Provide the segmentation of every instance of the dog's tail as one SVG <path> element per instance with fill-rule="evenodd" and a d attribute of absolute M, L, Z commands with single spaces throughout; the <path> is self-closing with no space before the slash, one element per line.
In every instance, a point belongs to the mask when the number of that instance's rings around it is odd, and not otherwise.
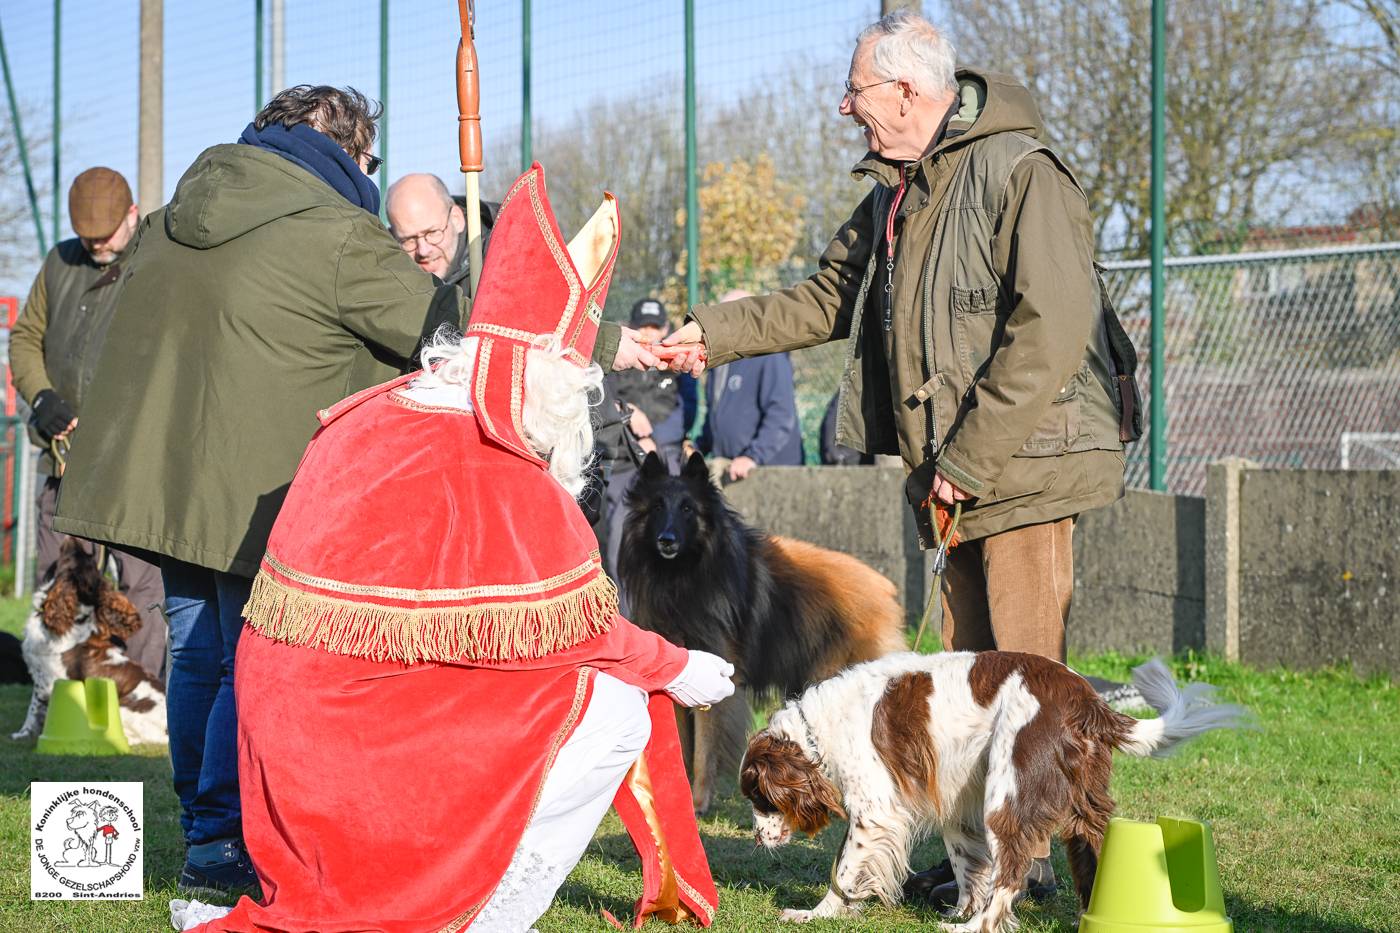
<path fill-rule="evenodd" d="M 1194 683 L 1179 688 L 1168 668 L 1159 659 L 1154 659 L 1133 670 L 1133 683 L 1145 700 L 1160 713 L 1158 719 L 1136 720 L 1115 744 L 1118 749 L 1133 755 L 1162 757 L 1170 753 L 1180 744 L 1213 729 L 1236 727 L 1242 724 L 1247 714 L 1243 708 L 1235 705 L 1215 703 L 1210 699 L 1215 687 L 1204 683 Z"/>

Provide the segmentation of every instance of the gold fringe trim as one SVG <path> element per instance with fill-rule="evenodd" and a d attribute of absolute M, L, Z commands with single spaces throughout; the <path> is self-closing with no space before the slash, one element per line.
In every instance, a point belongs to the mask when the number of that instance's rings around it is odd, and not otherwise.
<path fill-rule="evenodd" d="M 259 571 L 243 614 L 250 627 L 275 641 L 380 661 L 420 662 L 505 661 L 537 658 L 566 649 L 610 630 L 618 609 L 617 591 L 611 580 L 600 571 L 596 578 L 580 589 L 550 599 L 453 608 L 401 608 L 383 607 L 301 591 Z"/>

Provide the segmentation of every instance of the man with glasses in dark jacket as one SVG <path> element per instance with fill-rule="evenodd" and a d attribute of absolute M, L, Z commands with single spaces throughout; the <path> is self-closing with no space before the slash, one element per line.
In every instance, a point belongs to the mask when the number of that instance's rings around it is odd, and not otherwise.
<path fill-rule="evenodd" d="M 469 251 L 467 247 L 466 220 L 461 199 L 452 197 L 443 181 L 433 174 L 412 173 L 399 178 L 387 191 L 386 208 L 390 230 L 399 244 L 423 270 L 436 276 L 445 283 L 465 287 L 469 272 Z M 481 202 L 483 256 L 487 247 L 497 205 Z"/>

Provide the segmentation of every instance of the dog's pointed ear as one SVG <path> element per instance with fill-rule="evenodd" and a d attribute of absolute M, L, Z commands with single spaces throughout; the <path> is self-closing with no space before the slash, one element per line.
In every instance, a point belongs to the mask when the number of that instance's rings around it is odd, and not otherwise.
<path fill-rule="evenodd" d="M 641 471 L 643 478 L 650 480 L 670 475 L 666 465 L 655 452 L 648 452 L 642 464 Z"/>
<path fill-rule="evenodd" d="M 682 470 L 682 477 L 689 479 L 700 479 L 709 482 L 709 469 L 704 457 L 699 451 L 695 451 L 688 458 Z"/>

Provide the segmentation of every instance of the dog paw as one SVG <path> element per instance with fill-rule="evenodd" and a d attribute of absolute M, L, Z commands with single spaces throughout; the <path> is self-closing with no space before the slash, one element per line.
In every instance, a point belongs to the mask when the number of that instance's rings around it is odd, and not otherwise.
<path fill-rule="evenodd" d="M 802 923 L 808 922 L 814 918 L 814 911 L 810 910 L 784 909 L 779 916 L 779 920 L 783 922 Z"/>

